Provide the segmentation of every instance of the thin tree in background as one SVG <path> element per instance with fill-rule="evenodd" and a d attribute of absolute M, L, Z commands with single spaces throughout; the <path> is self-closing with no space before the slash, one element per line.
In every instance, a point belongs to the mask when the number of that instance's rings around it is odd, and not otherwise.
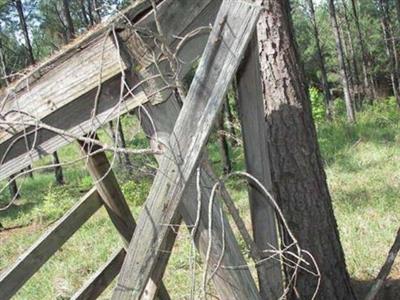
<path fill-rule="evenodd" d="M 84 25 L 85 23 L 86 28 L 90 28 L 88 27 L 92 26 L 89 21 L 85 5 L 84 0 L 80 0 L 79 2 L 80 4 L 81 14 Z"/>
<path fill-rule="evenodd" d="M 381 19 L 381 23 L 383 34 L 384 42 L 386 49 L 387 55 L 389 60 L 389 64 L 391 75 L 391 80 L 393 92 L 399 108 L 400 108 L 399 82 L 397 67 L 398 65 L 395 52 L 393 36 L 392 36 L 390 28 L 390 17 L 388 13 L 388 4 L 386 0 L 379 0 L 378 2 L 380 13 Z"/>
<path fill-rule="evenodd" d="M 21 0 L 15 0 L 15 6 L 17 10 L 20 22 L 20 26 L 23 33 L 26 45 L 28 52 L 29 64 L 35 64 L 35 60 L 32 48 L 31 42 L 28 31 L 28 28 L 25 17 L 23 7 Z M 59 160 L 57 152 L 53 152 L 53 163 L 57 165 L 54 167 L 56 182 L 60 184 L 64 183 L 62 168 L 60 164 L 59 165 Z"/>
<path fill-rule="evenodd" d="M 66 22 L 67 36 L 68 41 L 69 41 L 75 38 L 75 31 L 74 26 L 71 15 L 69 5 L 69 0 L 63 0 L 62 12 Z"/>
<path fill-rule="evenodd" d="M 10 198 L 13 199 L 19 199 L 20 197 L 20 195 L 16 180 L 15 179 L 15 175 L 13 175 L 9 177 L 9 186 Z"/>
<path fill-rule="evenodd" d="M 335 7 L 334 0 L 328 0 L 329 12 L 333 30 L 335 37 L 337 53 L 339 64 L 339 69 L 342 82 L 347 115 L 349 122 L 355 122 L 355 115 L 350 91 L 349 76 L 348 72 L 346 68 L 345 58 L 341 35 L 337 20 L 336 11 Z"/>
<path fill-rule="evenodd" d="M 35 64 L 35 62 L 31 41 L 29 35 L 28 29 L 24 12 L 23 6 L 21 0 L 15 0 L 14 3 L 15 6 L 17 11 L 20 23 L 20 27 L 25 41 L 25 45 L 28 52 L 28 61 L 29 65 L 31 65 Z"/>
<path fill-rule="evenodd" d="M 1 35 L 0 36 L 0 65 L 2 73 L 2 78 L 5 82 L 8 87 L 9 82 L 8 75 L 7 77 L 7 72 L 5 58 L 4 54 L 3 43 Z M 1 31 L 1 27 L 0 28 L 0 33 Z M 0 25 L 1 26 L 1 23 Z"/>
<path fill-rule="evenodd" d="M 362 100 L 361 95 L 365 96 L 366 93 L 364 89 L 364 85 L 362 85 L 360 80 L 359 71 L 354 43 L 354 40 L 352 34 L 352 26 L 350 18 L 350 15 L 346 1 L 347 0 L 342 0 L 344 21 L 345 27 L 343 30 L 345 33 L 348 41 L 347 43 L 349 51 L 349 73 L 351 69 L 353 72 L 352 80 L 353 82 L 353 101 L 357 96 L 357 100 L 355 104 L 361 105 Z M 360 86 L 361 90 L 362 93 L 360 93 Z"/>
<path fill-rule="evenodd" d="M 218 127 L 219 131 L 218 134 L 218 138 L 220 145 L 220 153 L 222 162 L 223 172 L 225 174 L 229 174 L 232 170 L 232 162 L 230 158 L 228 141 L 226 137 L 224 112 L 226 108 L 226 104 L 225 104 L 218 118 Z"/>
<path fill-rule="evenodd" d="M 94 17 L 92 11 L 92 4 L 91 0 L 87 0 L 86 3 L 87 1 L 88 14 L 91 26 L 93 26 L 95 23 Z"/>
<path fill-rule="evenodd" d="M 312 299 L 317 288 L 318 292 L 318 299 L 344 299 L 351 300 L 355 298 L 351 285 L 349 276 L 346 270 L 345 260 L 333 211 L 332 204 L 318 144 L 316 131 L 311 112 L 311 105 L 305 81 L 305 77 L 296 48 L 290 14 L 289 0 L 263 0 L 262 3 L 266 9 L 261 14 L 258 30 L 263 87 L 266 104 L 267 147 L 268 147 L 272 174 L 273 192 L 291 228 L 298 239 L 301 247 L 310 251 L 317 263 L 321 272 L 321 285 L 318 287 L 316 279 L 307 272 L 300 271 L 296 279 L 296 289 L 300 299 Z"/>
<path fill-rule="evenodd" d="M 313 30 L 314 38 L 316 43 L 318 60 L 321 73 L 321 78 L 323 86 L 324 93 L 326 106 L 326 115 L 328 120 L 332 119 L 331 108 L 332 96 L 329 85 L 327 73 L 326 68 L 325 59 L 323 55 L 319 35 L 319 31 L 316 20 L 315 14 L 315 10 L 313 0 L 307 0 Z"/>
<path fill-rule="evenodd" d="M 361 51 L 362 59 L 362 63 L 363 81 L 364 89 L 366 92 L 367 97 L 371 99 L 376 98 L 373 87 L 370 84 L 370 82 L 368 78 L 368 58 L 367 51 L 365 45 L 364 39 L 362 33 L 358 14 L 355 2 L 355 0 L 351 0 L 351 4 L 353 16 L 354 16 L 354 20 L 356 27 L 357 36 Z"/>
<path fill-rule="evenodd" d="M 114 125 L 114 122 L 112 121 L 109 122 L 109 125 L 112 138 L 118 148 L 124 149 L 127 147 L 126 142 L 125 136 L 122 125 L 121 120 L 118 123 L 118 127 L 116 132 Z M 120 164 L 124 166 L 128 173 L 132 173 L 133 169 L 133 165 L 129 157 L 129 153 L 125 152 L 123 153 L 117 152 L 117 157 Z"/>
<path fill-rule="evenodd" d="M 230 138 L 232 147 L 238 146 L 237 145 L 237 133 L 235 127 L 235 118 L 233 114 L 231 106 L 229 102 L 229 98 L 227 95 L 225 105 L 225 111 L 227 116 L 228 124 L 228 131 L 230 135 Z M 235 91 L 235 96 L 236 94 L 236 89 Z"/>
<path fill-rule="evenodd" d="M 56 182 L 60 185 L 62 185 L 65 183 L 64 179 L 63 172 L 59 158 L 57 152 L 54 152 L 53 155 L 53 160 L 55 175 Z"/>

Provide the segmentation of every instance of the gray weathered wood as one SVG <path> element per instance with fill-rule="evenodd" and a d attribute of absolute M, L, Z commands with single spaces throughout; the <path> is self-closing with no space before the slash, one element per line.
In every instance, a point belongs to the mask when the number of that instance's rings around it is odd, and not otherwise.
<path fill-rule="evenodd" d="M 111 219 L 117 230 L 121 235 L 127 248 L 136 227 L 136 223 L 129 207 L 121 190 L 118 182 L 107 158 L 104 152 L 98 152 L 101 148 L 96 145 L 86 144 L 80 141 L 81 149 L 86 156 L 87 154 L 86 166 L 104 203 L 106 209 Z M 164 285 L 161 282 L 158 294 L 161 299 L 170 299 Z M 149 279 L 149 285 L 150 287 L 154 286 Z M 96 154 L 90 154 L 96 152 Z"/>
<path fill-rule="evenodd" d="M 87 144 L 79 141 L 82 153 L 87 156 L 86 163 L 86 167 L 90 174 L 93 180 L 98 192 L 101 196 L 102 200 L 104 201 L 105 207 L 113 223 L 124 240 L 124 243 L 129 244 L 136 225 L 132 214 L 109 162 L 104 152 L 98 152 L 100 149 L 99 145 Z M 96 154 L 90 154 L 94 152 L 97 152 Z"/>
<path fill-rule="evenodd" d="M 66 242 L 102 205 L 101 198 L 94 187 L 66 214 L 59 220 L 31 247 L 21 256 L 18 259 L 16 263 L 0 275 L 0 299 L 5 300 L 10 299 L 38 269 Z"/>
<path fill-rule="evenodd" d="M 120 84 L 119 63 L 120 58 L 117 49 L 113 45 L 113 36 L 105 36 L 109 29 L 114 25 L 122 35 L 129 39 L 129 43 L 138 44 L 141 39 L 135 39 L 135 32 L 126 23 L 125 18 L 118 19 L 90 34 L 59 55 L 39 67 L 14 87 L 12 96 L 4 103 L 0 99 L 0 112 L 4 115 L 12 108 L 19 107 L 23 110 L 30 105 L 34 108 L 33 112 L 46 124 L 79 136 L 86 134 L 122 114 L 127 112 L 149 100 L 143 94 L 140 89 L 133 91 L 134 97 L 126 97 L 118 109 Z M 29 133 L 27 139 L 22 138 L 23 132 L 11 135 L 4 129 L 0 128 L 4 137 L 0 143 L 0 180 L 4 179 L 29 165 L 44 155 L 52 153 L 73 140 L 44 129 L 37 130 L 31 126 L 25 129 Z M 176 44 L 177 40 L 171 39 L 200 26 L 207 25 L 212 22 L 220 0 L 198 0 L 195 4 L 189 0 L 166 0 L 159 4 L 159 16 L 168 37 L 168 43 Z M 81 87 L 76 80 L 61 82 L 64 93 L 57 92 L 58 97 L 49 99 L 52 89 L 46 88 L 47 96 L 41 98 L 34 105 L 30 101 L 29 95 L 33 92 L 41 91 L 41 86 L 47 86 L 60 89 L 53 81 L 53 72 L 57 72 L 56 78 L 62 78 L 62 73 L 66 76 L 72 72 L 78 77 L 82 82 L 86 82 L 86 74 L 79 68 L 71 68 L 79 64 L 78 56 L 87 57 L 86 61 L 97 62 L 87 67 L 88 75 L 91 79 Z M 137 5 L 129 9 L 126 15 L 141 30 L 146 29 L 153 30 L 155 26 L 153 15 L 144 13 L 148 7 L 148 1 L 139 1 Z M 179 57 L 187 63 L 182 66 L 182 77 L 190 68 L 190 62 L 194 60 L 205 45 L 202 39 L 196 38 L 189 42 L 180 52 Z M 101 80 L 102 86 L 98 106 L 96 118 L 93 122 L 92 113 L 97 89 L 97 85 Z M 104 76 L 100 79 L 100 60 L 94 58 L 101 54 L 104 40 L 107 63 L 103 67 Z M 128 84 L 133 87 L 137 82 L 131 81 L 128 75 Z M 151 101 L 163 101 L 163 99 L 156 99 L 152 98 Z M 7 118 L 15 119 L 11 113 Z M 146 73 L 147 69 L 143 68 L 141 72 Z M 29 91 L 25 82 L 29 82 Z M 128 67 L 122 62 L 123 68 Z M 68 64 L 74 60 L 74 64 Z"/>
<path fill-rule="evenodd" d="M 115 253 L 105 265 L 94 274 L 91 277 L 71 298 L 71 300 L 86 300 L 97 299 L 97 297 L 101 295 L 119 273 L 123 263 L 126 254 L 125 249 L 121 249 Z"/>
<path fill-rule="evenodd" d="M 175 126 L 167 147 L 169 151 L 164 155 L 149 196 L 138 221 L 137 229 L 134 234 L 113 295 L 113 299 L 139 299 L 143 292 L 162 248 L 166 241 L 168 226 L 177 214 L 177 210 L 189 179 L 193 173 L 216 117 L 221 107 L 228 86 L 240 62 L 241 57 L 253 32 L 260 11 L 259 7 L 240 1 L 224 1 L 218 14 L 217 19 L 189 92 Z"/>
<path fill-rule="evenodd" d="M 238 97 L 237 97 L 239 116 L 242 128 L 243 142 L 247 172 L 254 176 L 270 191 L 272 189 L 270 172 L 269 157 L 266 140 L 263 99 L 257 39 L 256 33 L 252 39 L 248 48 L 243 62 L 237 73 L 238 87 Z M 250 182 L 249 193 L 254 241 L 260 250 L 267 250 L 280 249 L 278 229 L 275 212 L 273 207 L 260 189 Z M 258 267 L 258 272 L 260 292 L 263 299 L 278 299 L 283 293 L 283 287 L 282 268 L 279 260 L 271 259 Z M 266 253 L 266 257 L 270 256 L 273 253 Z"/>
<path fill-rule="evenodd" d="M 226 268 L 219 268 L 216 273 L 213 279 L 217 294 L 223 299 L 241 300 L 242 299 L 259 299 L 258 291 L 249 270 L 245 268 L 244 269 L 234 270 Z M 167 142 L 170 134 L 181 109 L 176 98 L 171 94 L 171 98 L 167 101 L 158 105 L 146 104 L 145 107 L 150 116 L 155 127 L 155 133 L 152 125 L 146 117 L 144 113 L 140 113 L 142 122 L 142 127 L 153 142 L 156 137 L 163 143 Z M 209 263 L 210 268 L 216 265 L 219 259 L 223 248 L 222 233 L 224 230 L 225 236 L 226 251 L 223 257 L 221 264 L 225 266 L 237 266 L 246 264 L 227 218 L 223 215 L 224 224 L 219 221 L 213 223 L 213 242 Z M 210 195 L 213 186 L 216 182 L 215 175 L 211 172 L 211 168 L 201 168 L 201 183 L 202 203 L 199 222 L 194 239 L 197 248 L 202 258 L 205 259 L 209 240 L 209 225 L 208 210 Z M 190 230 L 193 230 L 192 226 L 196 223 L 197 213 L 197 202 L 196 177 L 194 174 L 189 181 L 187 191 L 185 191 L 179 211 Z M 213 220 L 221 220 L 219 199 L 214 202 L 214 207 L 212 211 L 212 216 Z M 163 249 L 163 253 L 171 250 L 167 246 Z"/>

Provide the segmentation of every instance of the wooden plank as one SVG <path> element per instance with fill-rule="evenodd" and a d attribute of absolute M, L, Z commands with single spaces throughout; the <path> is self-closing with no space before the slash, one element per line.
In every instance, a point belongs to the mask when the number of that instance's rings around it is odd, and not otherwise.
<path fill-rule="evenodd" d="M 71 300 L 86 300 L 97 299 L 111 283 L 119 273 L 123 263 L 126 254 L 125 249 L 121 249 L 115 253 L 104 266 L 95 273 L 71 298 Z"/>
<path fill-rule="evenodd" d="M 102 149 L 97 145 L 90 144 L 79 142 L 82 153 L 87 156 L 86 161 L 86 167 L 89 172 L 98 191 L 104 203 L 106 209 L 114 225 L 123 238 L 125 244 L 128 244 L 135 229 L 136 224 L 130 209 L 121 190 L 118 182 L 107 158 L 104 152 L 97 152 Z M 90 154 L 96 152 L 96 154 Z"/>
<path fill-rule="evenodd" d="M 106 209 L 115 227 L 122 237 L 125 245 L 127 248 L 135 230 L 136 224 L 130 209 L 120 188 L 119 184 L 108 160 L 104 152 L 98 152 L 101 148 L 97 145 L 86 144 L 82 142 L 79 142 L 82 152 L 87 155 L 86 166 L 104 203 Z M 163 283 L 160 283 L 160 287 L 157 295 L 162 299 L 170 299 Z M 150 279 L 148 284 L 151 288 L 155 286 Z M 90 154 L 97 152 L 96 154 Z"/>
<path fill-rule="evenodd" d="M 256 34 L 254 34 L 249 46 L 243 62 L 237 73 L 238 87 L 238 103 L 239 116 L 242 128 L 243 142 L 247 172 L 254 176 L 271 192 L 272 188 L 268 150 L 266 146 L 267 145 L 264 116 L 264 107 L 259 59 L 258 43 Z M 260 189 L 250 182 L 249 191 L 249 195 L 254 239 L 256 244 L 260 250 L 267 250 L 280 249 L 280 243 L 275 212 L 273 207 Z M 283 293 L 283 288 L 282 267 L 279 261 L 272 259 L 262 264 L 257 268 L 259 281 L 260 291 L 262 299 L 278 299 Z M 273 253 L 269 252 L 266 257 L 270 256 Z"/>
<path fill-rule="evenodd" d="M 94 89 L 98 86 L 99 82 L 103 82 L 113 77 L 121 72 L 121 68 L 126 69 L 124 63 L 119 63 L 120 57 L 118 52 L 113 43 L 111 36 L 100 36 L 89 44 L 87 50 L 77 53 L 64 63 L 58 65 L 50 70 L 38 80 L 16 96 L 12 94 L 8 95 L 7 99 L 3 99 L 2 112 L 15 112 L 6 114 L 5 120 L 12 122 L 26 122 L 27 118 L 27 114 L 36 120 L 40 120 L 88 92 Z M 11 126 L 5 131 L 0 132 L 0 143 L 2 143 L 14 135 L 22 130 L 25 127 L 21 124 Z"/>
<path fill-rule="evenodd" d="M 140 89 L 134 90 L 134 98 L 128 97 L 119 105 L 120 75 L 117 75 L 103 82 L 98 103 L 97 116 L 93 122 L 92 115 L 97 88 L 91 90 L 65 105 L 55 111 L 49 111 L 47 116 L 42 119 L 43 123 L 68 132 L 81 136 L 97 128 L 108 121 L 140 105 L 149 100 L 143 94 Z M 73 140 L 57 134 L 48 130 L 42 129 L 36 130 L 32 126 L 25 130 L 30 133 L 25 140 L 22 133 L 16 135 L 4 142 L 0 143 L 0 181 L 28 166 L 34 161 L 45 155 L 53 152 Z M 166 35 L 170 37 L 182 35 L 200 26 L 204 26 L 212 23 L 215 17 L 215 12 L 219 6 L 221 0 L 198 0 L 193 10 L 190 9 L 194 2 L 187 0 L 165 1 L 160 4 L 160 20 L 166 25 Z M 180 58 L 186 62 L 182 67 L 182 76 L 191 69 L 191 62 L 202 53 L 207 35 L 202 35 L 190 41 L 180 52 Z M 40 74 L 45 73 L 47 69 L 51 69 L 53 64 L 57 65 L 59 59 L 64 64 L 68 64 L 68 60 L 81 52 L 91 51 L 88 41 L 73 47 L 74 51 L 68 51 L 66 55 L 51 62 L 44 70 L 40 69 L 28 76 L 31 85 L 40 83 L 33 78 L 42 78 Z M 138 28 L 154 28 L 154 17 L 150 14 L 141 16 L 146 6 L 142 6 L 142 11 L 132 9 L 132 20 L 136 20 Z M 129 40 L 122 40 L 137 46 L 137 40 L 123 23 L 119 28 L 123 31 L 119 34 Z M 130 86 L 135 86 L 137 81 L 132 80 L 127 73 L 127 81 Z M 19 93 L 28 92 L 19 86 L 20 91 L 14 96 L 18 99 Z M 162 99 L 157 97 L 156 101 L 162 101 L 170 94 L 169 90 Z M 141 71 L 144 76 L 148 70 L 142 65 Z M 171 40 L 171 44 L 177 44 L 176 40 Z M 1 113 L 5 113 L 6 109 L 0 109 Z M 184 22 L 180 21 L 184 14 Z M 56 103 L 63 99 L 55 99 Z M 175 7 L 182 8 L 175 11 Z M 103 36 L 107 31 L 102 31 Z M 184 8 L 188 8 L 185 12 Z"/>
<path fill-rule="evenodd" d="M 16 263 L 0 275 L 0 299 L 5 300 L 10 299 L 38 269 L 70 238 L 102 205 L 101 198 L 94 187 L 72 208 L 59 220 L 31 247 L 21 256 L 18 259 Z"/>
<path fill-rule="evenodd" d="M 98 128 L 109 121 L 130 110 L 148 101 L 148 99 L 140 88 L 132 92 L 134 97 L 129 97 L 119 105 L 120 101 L 119 93 L 120 85 L 120 75 L 117 76 L 105 82 L 102 86 L 102 92 L 98 100 L 98 113 L 95 119 L 91 119 L 93 108 L 93 102 L 95 98 L 96 89 L 80 97 L 68 105 L 44 118 L 43 123 L 48 124 L 58 129 L 67 131 L 73 136 L 82 136 Z M 23 133 L 16 135 L 11 139 L 0 145 L 0 181 L 19 170 L 21 170 L 28 166 L 34 161 L 57 150 L 62 147 L 76 140 L 70 137 L 61 135 L 56 132 L 42 128 L 36 131 L 34 127 L 29 127 L 25 130 L 29 133 L 24 139 Z M 132 81 L 128 74 L 127 79 L 129 86 L 134 86 L 138 82 Z"/>
<path fill-rule="evenodd" d="M 175 126 L 167 147 L 171 151 L 164 155 L 145 206 L 139 218 L 137 228 L 132 238 L 128 253 L 123 265 L 112 299 L 139 299 L 143 292 L 162 248 L 166 241 L 168 226 L 177 214 L 177 210 L 188 181 L 192 174 L 199 160 L 203 146 L 206 142 L 214 121 L 221 107 L 228 86 L 239 64 L 241 56 L 245 49 L 256 24 L 260 10 L 260 7 L 241 1 L 224 1 L 218 14 L 217 19 L 189 92 Z"/>

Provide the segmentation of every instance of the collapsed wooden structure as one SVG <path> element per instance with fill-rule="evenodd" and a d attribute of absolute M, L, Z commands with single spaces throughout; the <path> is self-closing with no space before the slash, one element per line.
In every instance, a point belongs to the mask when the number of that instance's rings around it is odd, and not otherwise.
<path fill-rule="evenodd" d="M 195 244 L 202 257 L 208 256 L 209 267 L 212 272 L 221 258 L 221 266 L 240 266 L 247 265 L 225 215 L 221 224 L 220 203 L 209 198 L 216 180 L 203 149 L 230 83 L 235 76 L 238 84 L 238 104 L 243 135 L 247 171 L 268 188 L 270 183 L 264 127 L 262 90 L 259 76 L 258 53 L 255 29 L 261 8 L 248 0 L 165 0 L 158 3 L 156 17 L 148 1 L 140 1 L 108 24 L 77 42 L 61 54 L 54 57 L 36 69 L 1 96 L 0 157 L 0 180 L 5 179 L 31 164 L 36 159 L 78 139 L 82 150 L 87 157 L 87 167 L 96 184 L 79 202 L 11 266 L 0 274 L 0 299 L 9 299 L 103 204 L 125 244 L 71 299 L 96 299 L 119 274 L 112 299 L 170 299 L 162 279 L 176 235 L 167 224 L 176 224 L 183 220 L 189 228 L 196 224 Z M 99 146 L 85 142 L 85 137 L 92 137 L 95 130 L 105 123 L 125 113 L 144 108 L 151 118 L 142 118 L 142 129 L 162 145 L 163 155 L 158 155 L 159 169 L 138 221 L 134 220 L 105 154 Z M 217 268 L 212 279 L 220 299 L 277 299 L 283 292 L 280 261 L 270 260 L 257 266 L 259 289 L 247 268 Z M 169 67 L 149 33 L 157 31 L 158 26 L 163 26 L 165 42 L 174 50 L 179 49 L 179 58 L 182 64 L 178 74 L 181 79 L 191 70 L 193 61 L 201 57 L 197 70 L 182 108 L 174 92 L 158 74 L 170 72 Z M 265 201 L 263 193 L 254 186 L 250 186 L 249 194 L 255 244 L 260 250 L 279 249 L 278 232 L 273 208 Z M 202 32 L 187 39 L 184 45 L 176 38 L 213 23 L 211 32 Z M 201 203 L 200 212 L 196 185 L 196 170 L 198 166 L 201 184 Z M 227 191 L 222 191 L 220 196 L 229 198 Z M 160 57 L 160 64 L 155 63 L 154 57 Z M 121 82 L 125 85 L 121 94 Z"/>

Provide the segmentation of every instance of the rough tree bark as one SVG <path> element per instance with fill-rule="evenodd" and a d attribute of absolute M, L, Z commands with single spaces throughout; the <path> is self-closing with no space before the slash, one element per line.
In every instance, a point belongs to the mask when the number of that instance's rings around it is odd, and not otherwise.
<path fill-rule="evenodd" d="M 33 51 L 29 35 L 25 16 L 24 14 L 23 7 L 21 0 L 15 0 L 15 7 L 16 7 L 19 18 L 20 23 L 20 27 L 23 34 L 27 50 L 28 50 L 28 59 L 29 65 L 31 65 L 35 63 L 34 54 L 33 56 Z"/>
<path fill-rule="evenodd" d="M 384 41 L 387 54 L 389 61 L 390 70 L 391 74 L 391 78 L 393 93 L 396 99 L 399 108 L 400 110 L 399 80 L 397 66 L 396 58 L 395 54 L 395 50 L 392 43 L 393 39 L 390 28 L 390 20 L 388 12 L 388 4 L 386 0 L 379 0 L 378 4 L 380 12 L 381 19 L 381 23 L 383 34 Z"/>
<path fill-rule="evenodd" d="M 320 42 L 319 33 L 318 27 L 316 21 L 314 5 L 313 0 L 307 0 L 310 13 L 311 23 L 312 23 L 313 31 L 317 49 L 317 53 L 319 65 L 321 72 L 321 80 L 323 85 L 326 107 L 326 116 L 329 121 L 332 116 L 330 107 L 331 109 L 332 96 L 329 85 L 327 73 L 326 68 L 325 59 L 323 55 L 321 46 Z"/>
<path fill-rule="evenodd" d="M 318 299 L 356 299 L 350 284 L 350 279 L 346 269 L 344 255 L 341 245 L 340 240 L 316 135 L 316 131 L 312 117 L 310 100 L 308 96 L 304 73 L 302 69 L 294 40 L 288 0 L 262 0 L 263 4 L 266 8 L 261 16 L 258 28 L 263 85 L 263 91 L 266 103 L 266 114 L 267 138 L 270 157 L 273 187 L 273 191 L 293 232 L 298 239 L 301 247 L 311 252 L 315 259 L 321 272 L 321 284 L 318 295 Z M 305 272 L 300 272 L 297 281 L 296 287 L 301 299 L 311 299 L 316 288 L 317 279 Z M 295 294 L 290 296 L 295 299 Z"/>
<path fill-rule="evenodd" d="M 362 63 L 363 81 L 364 89 L 366 92 L 366 96 L 370 98 L 370 99 L 374 98 L 374 94 L 373 89 L 370 85 L 370 83 L 368 77 L 368 57 L 362 33 L 357 10 L 355 3 L 355 0 L 351 0 L 352 11 L 354 18 L 354 20 L 356 27 L 358 41 L 361 49 L 362 59 Z"/>
<path fill-rule="evenodd" d="M 344 50 L 343 51 L 342 37 L 341 37 L 337 19 L 336 14 L 334 0 L 328 0 L 330 16 L 333 30 L 335 36 L 337 52 L 339 64 L 340 74 L 343 86 L 344 98 L 346 106 L 347 117 L 350 122 L 355 122 L 355 116 L 351 96 L 348 76 L 348 72 L 346 68 Z"/>
<path fill-rule="evenodd" d="M 65 19 L 67 27 L 67 37 L 68 41 L 69 41 L 75 38 L 75 31 L 71 15 L 70 10 L 69 4 L 69 0 L 63 0 L 63 4 L 62 9 L 63 15 Z"/>

